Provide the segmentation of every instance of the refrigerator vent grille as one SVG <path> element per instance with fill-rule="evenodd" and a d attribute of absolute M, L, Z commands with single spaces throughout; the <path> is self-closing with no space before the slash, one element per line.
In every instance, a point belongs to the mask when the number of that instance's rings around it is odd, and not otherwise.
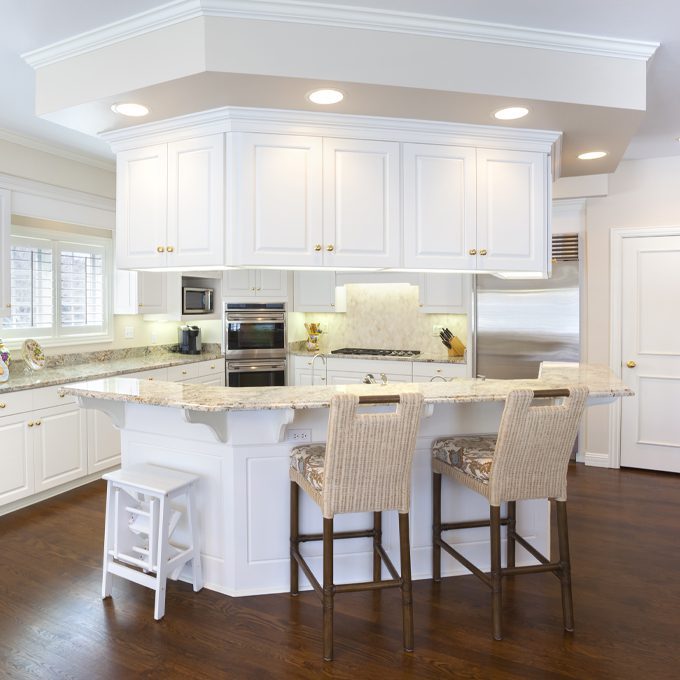
<path fill-rule="evenodd" d="M 579 241 L 578 234 L 573 234 L 556 234 L 552 236 L 552 257 L 553 261 L 579 261 Z"/>

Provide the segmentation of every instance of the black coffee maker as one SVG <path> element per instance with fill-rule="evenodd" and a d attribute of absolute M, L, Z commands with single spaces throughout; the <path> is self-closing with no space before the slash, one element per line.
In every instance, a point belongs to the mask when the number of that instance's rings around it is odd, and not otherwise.
<path fill-rule="evenodd" d="M 186 325 L 178 327 L 178 344 L 179 352 L 183 354 L 201 354 L 201 329 L 197 326 Z"/>

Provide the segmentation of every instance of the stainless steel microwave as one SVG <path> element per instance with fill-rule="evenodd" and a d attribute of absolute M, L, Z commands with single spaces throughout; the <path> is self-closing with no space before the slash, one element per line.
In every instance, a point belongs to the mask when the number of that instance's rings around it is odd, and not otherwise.
<path fill-rule="evenodd" d="M 182 314 L 188 315 L 193 314 L 211 314 L 214 310 L 213 302 L 214 294 L 213 289 L 205 288 L 183 287 L 182 292 Z"/>

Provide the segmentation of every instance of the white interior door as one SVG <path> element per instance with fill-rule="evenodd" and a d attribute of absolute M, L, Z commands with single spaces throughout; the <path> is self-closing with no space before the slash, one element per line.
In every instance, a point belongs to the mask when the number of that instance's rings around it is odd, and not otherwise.
<path fill-rule="evenodd" d="M 627 385 L 635 391 L 635 397 L 622 398 L 621 447 L 621 466 L 680 472 L 680 330 L 680 236 L 649 236 L 623 239 L 622 262 L 622 376 Z"/>

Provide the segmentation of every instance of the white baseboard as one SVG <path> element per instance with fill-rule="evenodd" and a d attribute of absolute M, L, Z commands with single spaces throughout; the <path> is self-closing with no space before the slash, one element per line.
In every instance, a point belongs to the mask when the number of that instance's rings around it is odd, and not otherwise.
<path fill-rule="evenodd" d="M 610 468 L 611 467 L 609 458 L 608 454 L 602 453 L 589 452 L 585 452 L 584 457 L 584 461 L 587 466 Z"/>

